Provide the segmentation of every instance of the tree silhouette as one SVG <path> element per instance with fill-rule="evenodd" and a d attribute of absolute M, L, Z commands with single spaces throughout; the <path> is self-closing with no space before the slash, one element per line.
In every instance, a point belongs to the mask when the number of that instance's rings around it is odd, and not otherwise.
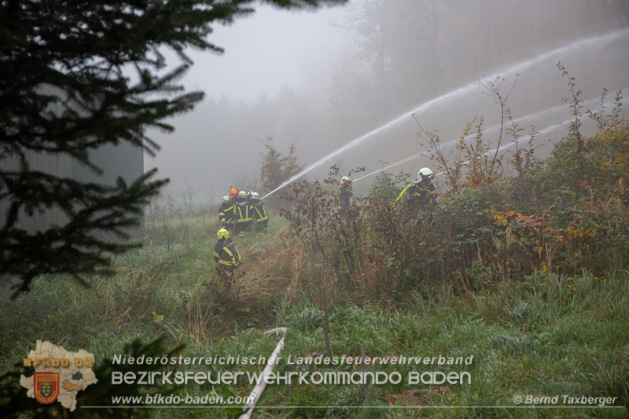
<path fill-rule="evenodd" d="M 279 185 L 299 172 L 304 167 L 297 163 L 298 157 L 295 142 L 290 144 L 288 154 L 284 155 L 276 149 L 273 137 L 268 137 L 262 142 L 264 149 L 260 177 L 263 186 L 266 191 L 274 190 Z"/>

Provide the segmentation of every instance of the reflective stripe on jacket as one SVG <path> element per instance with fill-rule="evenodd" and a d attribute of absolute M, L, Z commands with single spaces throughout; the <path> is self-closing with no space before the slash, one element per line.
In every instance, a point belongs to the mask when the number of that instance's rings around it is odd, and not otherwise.
<path fill-rule="evenodd" d="M 224 247 L 222 250 L 223 254 L 219 261 L 220 264 L 227 266 L 233 266 L 237 264 L 236 259 L 233 252 L 232 253 L 228 247 Z M 225 253 L 227 257 L 222 257 L 225 256 Z"/>
<path fill-rule="evenodd" d="M 403 198 L 411 205 L 421 206 L 425 205 L 432 200 L 433 202 L 436 198 L 437 191 L 432 183 L 428 183 L 427 185 L 423 186 L 413 183 L 411 183 L 400 193 L 395 202 L 398 202 L 402 200 L 404 195 L 407 194 L 407 198 Z"/>
<path fill-rule="evenodd" d="M 226 210 L 231 206 L 229 202 L 222 202 L 219 207 L 218 213 L 219 221 L 221 222 L 225 222 L 226 220 Z M 232 209 L 232 214 L 233 212 L 233 207 Z"/>
<path fill-rule="evenodd" d="M 236 199 L 231 198 L 229 202 L 228 202 L 223 210 L 223 218 L 220 217 L 220 209 L 219 212 L 219 218 L 221 222 L 232 223 L 235 221 L 236 215 L 236 203 L 237 205 Z"/>
<path fill-rule="evenodd" d="M 252 204 L 252 209 L 253 207 L 254 211 L 253 215 L 256 221 L 256 223 L 262 222 L 269 219 L 267 218 L 269 218 L 264 205 L 262 201 L 257 201 Z"/>
<path fill-rule="evenodd" d="M 247 201 L 237 202 L 235 209 L 235 212 L 237 216 L 236 222 L 239 223 L 247 222 L 252 221 L 252 217 L 250 214 L 250 207 Z"/>
<path fill-rule="evenodd" d="M 234 244 L 230 239 L 218 240 L 215 246 L 214 256 L 215 262 L 224 266 L 236 266 L 240 261 L 240 257 L 239 253 Z"/>

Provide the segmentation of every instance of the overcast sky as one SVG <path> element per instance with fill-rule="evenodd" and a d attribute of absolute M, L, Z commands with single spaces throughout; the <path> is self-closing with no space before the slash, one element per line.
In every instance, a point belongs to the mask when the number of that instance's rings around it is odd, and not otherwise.
<path fill-rule="evenodd" d="M 219 100 L 223 95 L 232 103 L 239 101 L 253 102 L 262 95 L 273 98 L 284 85 L 303 92 L 327 86 L 330 70 L 347 47 L 348 32 L 336 26 L 348 11 L 347 6 L 326 7 L 313 10 L 288 11 L 254 2 L 255 12 L 245 17 L 237 18 L 232 25 L 218 25 L 213 27 L 214 31 L 209 37 L 210 42 L 224 49 L 224 54 L 187 50 L 188 54 L 194 63 L 181 83 L 188 91 L 202 90 L 208 99 Z M 191 170 L 201 170 L 197 161 L 190 169 L 191 148 L 211 160 L 213 153 L 192 144 L 199 139 L 193 137 L 206 136 L 208 127 L 199 127 L 204 103 L 200 103 L 191 112 L 167 121 L 175 126 L 175 133 L 167 134 L 157 131 L 148 134 L 160 143 L 161 149 L 156 158 L 147 155 L 145 159 L 145 171 L 158 166 L 161 175 L 171 178 L 170 188 L 181 188 L 185 185 L 192 185 L 199 190 L 210 186 L 212 182 L 222 185 L 208 170 L 203 175 L 191 174 Z M 249 172 L 258 173 L 258 150 L 254 150 L 254 162 L 247 161 L 246 166 L 256 166 Z M 168 62 L 179 61 L 167 53 Z M 240 166 L 236 169 L 240 173 L 247 171 Z M 260 132 L 260 138 L 271 133 Z M 324 97 L 320 92 L 312 96 Z M 257 136 L 253 141 L 257 144 Z"/>
<path fill-rule="evenodd" d="M 215 26 L 215 32 L 210 36 L 211 42 L 225 49 L 225 53 L 221 55 L 205 52 L 191 52 L 194 65 L 182 83 L 189 89 L 202 90 L 210 97 L 217 98 L 224 94 L 231 100 L 252 100 L 262 94 L 274 95 L 284 83 L 296 88 L 302 88 L 309 79 L 308 75 L 325 73 L 322 69 L 330 66 L 342 51 L 347 32 L 332 25 L 334 21 L 339 22 L 346 11 L 346 6 L 321 8 L 315 11 L 303 11 L 291 12 L 264 5 L 256 4 L 256 11 L 250 16 L 238 19 L 231 26 Z"/>

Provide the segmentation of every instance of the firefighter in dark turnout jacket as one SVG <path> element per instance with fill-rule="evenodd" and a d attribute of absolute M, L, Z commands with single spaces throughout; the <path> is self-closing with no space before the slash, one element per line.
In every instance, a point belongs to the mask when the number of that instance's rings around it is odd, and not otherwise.
<path fill-rule="evenodd" d="M 230 237 L 229 231 L 223 228 L 217 231 L 217 240 L 214 251 L 214 259 L 217 264 L 216 269 L 222 280 L 226 282 L 226 286 L 229 287 L 232 279 L 234 270 L 240 263 L 240 255 Z"/>
<path fill-rule="evenodd" d="M 435 176 L 433 172 L 428 168 L 422 168 L 418 173 L 418 178 L 404 189 L 400 194 L 396 200 L 396 203 L 403 201 L 406 205 L 406 208 L 411 211 L 418 211 L 424 208 L 430 204 L 436 202 L 436 198 L 437 192 L 432 182 Z"/>
<path fill-rule="evenodd" d="M 230 196 L 226 195 L 222 197 L 222 201 L 219 207 L 218 212 L 218 217 L 222 227 L 224 228 L 228 226 L 228 222 L 233 216 L 233 205 L 230 204 Z M 231 211 L 227 210 L 231 207 Z"/>
<path fill-rule="evenodd" d="M 247 195 L 246 191 L 240 191 L 238 194 L 238 198 L 235 204 L 234 211 L 235 221 L 234 230 L 234 234 L 239 234 L 240 237 L 243 237 L 250 231 L 252 223 L 253 218 L 251 209 Z"/>
<path fill-rule="evenodd" d="M 223 203 L 219 209 L 219 218 L 221 222 L 221 227 L 222 227 L 228 230 L 232 230 L 234 226 L 235 222 L 235 206 L 237 201 L 238 195 L 238 190 L 233 187 L 230 191 L 230 197 L 228 197 L 228 202 L 223 206 Z M 225 202 L 225 197 L 223 197 L 223 202 Z M 222 216 L 221 213 L 221 209 L 222 207 Z"/>
<path fill-rule="evenodd" d="M 257 192 L 253 192 L 251 198 L 250 203 L 253 214 L 254 222 L 256 227 L 256 231 L 268 231 L 268 220 L 269 218 L 265 208 L 264 204 L 260 198 L 259 194 Z"/>
<path fill-rule="evenodd" d="M 337 208 L 340 216 L 344 216 L 344 210 L 348 207 L 350 203 L 350 199 L 353 195 L 351 187 L 352 182 L 348 176 L 342 177 L 342 182 L 337 189 L 336 196 L 337 194 Z"/>

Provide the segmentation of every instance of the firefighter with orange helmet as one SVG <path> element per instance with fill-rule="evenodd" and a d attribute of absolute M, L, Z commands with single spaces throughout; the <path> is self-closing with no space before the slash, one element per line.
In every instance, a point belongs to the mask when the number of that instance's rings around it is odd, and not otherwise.
<path fill-rule="evenodd" d="M 221 226 L 229 230 L 233 228 L 235 221 L 235 206 L 237 199 L 238 191 L 235 187 L 230 190 L 230 196 L 224 196 L 220 207 L 219 208 L 219 221 L 221 222 Z"/>

